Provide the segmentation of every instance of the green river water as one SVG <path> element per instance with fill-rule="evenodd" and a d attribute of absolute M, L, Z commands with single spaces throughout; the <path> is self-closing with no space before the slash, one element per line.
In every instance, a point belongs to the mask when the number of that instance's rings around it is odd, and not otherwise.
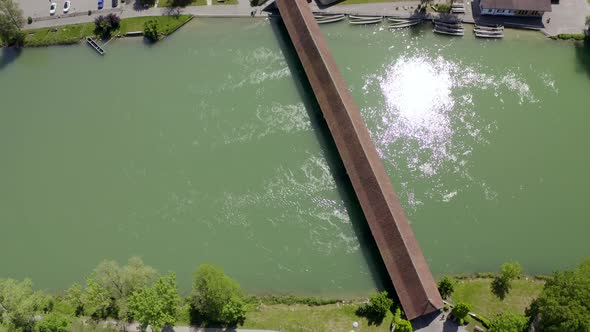
<path fill-rule="evenodd" d="M 123 261 L 136 254 L 162 272 L 175 271 L 184 290 L 189 287 L 190 273 L 203 262 L 217 263 L 251 292 L 283 292 L 345 296 L 364 294 L 381 285 L 380 260 L 332 143 L 290 49 L 284 46 L 285 32 L 265 20 L 235 19 L 197 19 L 170 37 L 151 47 L 136 39 L 111 41 L 103 58 L 85 45 L 24 50 L 17 56 L 5 50 L 0 65 L 0 277 L 31 278 L 40 289 L 62 289 L 89 272 L 105 257 Z M 544 273 L 571 266 L 589 254 L 590 168 L 587 94 L 590 89 L 590 51 L 572 43 L 547 41 L 537 33 L 508 31 L 505 40 L 491 41 L 436 36 L 427 28 L 392 33 L 379 27 L 352 27 L 342 23 L 322 27 L 337 61 L 357 101 L 434 274 L 496 270 L 502 261 L 517 259 L 528 273 Z"/>

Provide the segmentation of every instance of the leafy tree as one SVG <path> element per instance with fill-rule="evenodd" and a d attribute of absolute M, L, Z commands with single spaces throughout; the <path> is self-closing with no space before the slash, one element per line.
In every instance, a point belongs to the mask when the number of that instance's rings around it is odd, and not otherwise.
<path fill-rule="evenodd" d="M 83 292 L 82 286 L 78 283 L 74 283 L 65 293 L 65 301 L 69 304 L 74 308 L 75 315 L 78 316 L 82 315 L 84 311 Z"/>
<path fill-rule="evenodd" d="M 390 310 L 393 304 L 393 300 L 389 299 L 387 291 L 382 292 L 373 294 L 370 298 L 370 302 L 362 306 L 356 311 L 359 316 L 363 316 L 368 319 L 370 324 L 380 325 L 383 320 L 387 314 Z"/>
<path fill-rule="evenodd" d="M 120 18 L 114 14 L 112 12 L 106 16 L 101 15 L 95 19 L 95 26 L 94 33 L 103 39 L 107 39 L 111 37 L 112 33 L 120 27 Z"/>
<path fill-rule="evenodd" d="M 116 15 L 114 13 L 110 13 L 106 16 L 106 20 L 108 21 L 111 31 L 112 29 L 113 31 L 119 28 L 120 26 L 120 18 Z"/>
<path fill-rule="evenodd" d="M 531 305 L 527 310 L 527 315 L 533 322 L 536 328 L 535 331 L 544 332 L 573 332 L 590 331 L 590 258 L 583 262 L 573 271 L 556 272 L 551 279 L 547 281 L 541 294 Z"/>
<path fill-rule="evenodd" d="M 40 294 L 33 291 L 31 280 L 27 279 L 21 282 L 11 279 L 0 279 L 0 325 L 4 325 L 9 331 L 31 331 L 34 324 L 34 318 L 35 312 L 39 310 L 41 306 L 42 298 Z"/>
<path fill-rule="evenodd" d="M 448 299 L 452 294 L 454 291 L 455 284 L 455 280 L 448 276 L 443 276 L 438 283 L 438 289 L 441 295 L 444 299 Z"/>
<path fill-rule="evenodd" d="M 471 310 L 471 306 L 469 304 L 463 303 L 458 303 L 453 307 L 452 312 L 453 316 L 459 321 L 459 324 L 463 325 L 464 321 L 468 314 Z"/>
<path fill-rule="evenodd" d="M 203 264 L 195 271 L 193 279 L 192 292 L 190 300 L 193 313 L 197 316 L 195 320 L 203 320 L 208 323 L 217 323 L 228 326 L 240 323 L 244 319 L 243 315 L 238 314 L 244 310 L 244 293 L 238 283 L 225 274 L 222 269 L 208 264 Z"/>
<path fill-rule="evenodd" d="M 158 26 L 158 22 L 155 20 L 150 20 L 144 23 L 144 36 L 149 40 L 152 42 L 156 42 L 159 38 Z"/>
<path fill-rule="evenodd" d="M 66 332 L 70 331 L 71 319 L 70 317 L 61 314 L 55 313 L 51 313 L 43 317 L 40 321 L 36 323 L 35 330 L 37 332 Z"/>
<path fill-rule="evenodd" d="M 395 331 L 400 332 L 412 332 L 413 330 L 411 323 L 407 320 L 401 318 L 401 309 L 397 308 L 394 315 L 394 319 L 393 321 L 395 325 Z"/>
<path fill-rule="evenodd" d="M 491 321 L 491 325 L 488 332 L 525 332 L 528 324 L 528 320 L 525 316 L 509 312 L 505 312 L 497 316 Z"/>
<path fill-rule="evenodd" d="M 115 261 L 106 260 L 100 263 L 95 270 L 95 277 L 108 292 L 110 296 L 117 300 L 128 297 L 135 291 L 147 286 L 156 274 L 156 270 L 150 266 L 146 265 L 139 257 L 131 257 L 128 261 L 127 265 L 122 267 Z"/>
<path fill-rule="evenodd" d="M 91 316 L 96 320 L 105 318 L 108 316 L 109 310 L 112 304 L 112 300 L 107 289 L 105 289 L 101 283 L 92 277 L 88 277 L 86 280 L 87 284 L 85 291 L 82 296 L 82 300 L 84 308 L 85 313 Z"/>
<path fill-rule="evenodd" d="M 24 23 L 24 19 L 22 11 L 13 0 L 0 0 L 0 40 L 4 40 L 9 45 L 21 46 L 24 45 L 24 35 L 21 30 Z"/>
<path fill-rule="evenodd" d="M 143 332 L 151 324 L 153 331 L 160 331 L 164 326 L 174 324 L 177 317 L 177 310 L 180 298 L 179 297 L 176 282 L 176 277 L 174 273 L 170 273 L 167 278 L 160 277 L 151 288 L 146 287 L 133 293 L 129 300 L 129 308 L 135 319 L 140 322 L 140 328 Z"/>
<path fill-rule="evenodd" d="M 522 269 L 521 265 L 517 262 L 510 262 L 502 264 L 500 274 L 496 276 L 492 282 L 491 287 L 492 292 L 500 299 L 504 299 L 511 289 L 513 280 L 520 277 L 522 273 Z"/>

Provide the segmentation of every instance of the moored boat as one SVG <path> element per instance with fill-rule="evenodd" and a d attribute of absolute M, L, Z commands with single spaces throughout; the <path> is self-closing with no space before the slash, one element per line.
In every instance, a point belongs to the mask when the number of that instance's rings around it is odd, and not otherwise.
<path fill-rule="evenodd" d="M 342 15 L 327 15 L 320 18 L 316 18 L 317 23 L 320 24 L 331 23 L 340 21 L 345 19 L 345 15 L 341 14 Z"/>
<path fill-rule="evenodd" d="M 394 23 L 389 25 L 388 28 L 391 29 L 395 29 L 404 28 L 420 24 L 423 21 L 419 20 L 415 20 L 417 21 L 411 21 Z"/>
<path fill-rule="evenodd" d="M 353 25 L 359 25 L 374 24 L 382 22 L 382 18 L 375 18 L 373 19 L 359 19 L 349 20 L 349 23 Z"/>

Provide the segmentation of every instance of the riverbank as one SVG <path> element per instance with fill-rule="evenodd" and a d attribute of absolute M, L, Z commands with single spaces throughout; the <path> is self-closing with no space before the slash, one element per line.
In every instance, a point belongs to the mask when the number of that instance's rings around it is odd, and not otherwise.
<path fill-rule="evenodd" d="M 25 31 L 25 47 L 38 47 L 56 45 L 66 45 L 79 43 L 89 36 L 96 37 L 94 33 L 95 23 L 82 23 L 50 28 L 43 28 L 28 30 Z M 143 32 L 145 22 L 152 20 L 158 22 L 159 33 L 163 36 L 167 36 L 192 19 L 192 15 L 179 15 L 177 16 L 153 16 L 129 18 L 121 20 L 119 29 L 115 30 L 112 34 L 114 36 L 123 36 L 131 32 Z"/>

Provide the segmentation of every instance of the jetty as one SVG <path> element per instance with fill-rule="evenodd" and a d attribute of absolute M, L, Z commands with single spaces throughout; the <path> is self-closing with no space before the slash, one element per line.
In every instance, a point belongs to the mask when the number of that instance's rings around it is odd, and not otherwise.
<path fill-rule="evenodd" d="M 439 310 L 443 307 L 443 302 L 424 256 L 411 228 L 395 191 L 356 104 L 320 30 L 318 23 L 309 7 L 307 0 L 277 0 L 264 9 L 279 12 L 283 22 L 322 112 L 366 219 L 392 283 L 395 289 L 406 317 L 411 320 Z"/>
<path fill-rule="evenodd" d="M 89 37 L 86 38 L 87 43 L 101 55 L 104 55 L 105 53 L 105 51 L 95 42 L 93 38 Z"/>

